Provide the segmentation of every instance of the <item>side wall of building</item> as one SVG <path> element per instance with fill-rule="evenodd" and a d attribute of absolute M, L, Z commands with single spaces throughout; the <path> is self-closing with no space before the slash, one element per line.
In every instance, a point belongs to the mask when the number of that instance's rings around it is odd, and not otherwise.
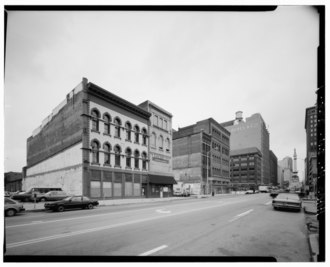
<path fill-rule="evenodd" d="M 81 148 L 83 144 L 79 143 L 37 164 L 32 167 L 26 169 L 26 176 L 23 180 L 23 189 L 28 190 L 33 187 L 59 187 L 63 190 L 70 194 L 82 194 L 82 167 L 81 160 L 82 156 L 82 152 Z"/>
<path fill-rule="evenodd" d="M 66 103 L 57 114 L 53 116 L 49 122 L 43 126 L 39 133 L 34 136 L 31 136 L 27 141 L 27 168 L 36 164 L 52 156 L 81 141 L 82 139 L 82 120 L 81 116 L 82 112 L 82 92 L 80 92 L 68 98 Z"/>

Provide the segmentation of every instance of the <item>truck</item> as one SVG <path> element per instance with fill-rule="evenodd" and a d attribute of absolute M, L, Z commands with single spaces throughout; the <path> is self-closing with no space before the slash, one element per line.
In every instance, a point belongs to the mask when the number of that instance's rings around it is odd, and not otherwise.
<path fill-rule="evenodd" d="M 268 186 L 261 186 L 261 184 L 258 188 L 259 192 L 262 193 L 268 193 L 269 191 Z"/>
<path fill-rule="evenodd" d="M 177 182 L 177 184 L 174 184 L 173 187 L 173 195 L 176 196 L 181 196 L 186 197 L 190 196 L 190 185 L 186 184 L 185 184 L 182 182 Z"/>

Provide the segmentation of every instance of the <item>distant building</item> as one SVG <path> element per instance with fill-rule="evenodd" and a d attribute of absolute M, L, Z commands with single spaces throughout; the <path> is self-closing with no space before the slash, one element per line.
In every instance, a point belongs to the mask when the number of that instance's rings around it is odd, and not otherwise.
<path fill-rule="evenodd" d="M 269 153 L 270 167 L 270 184 L 274 186 L 278 185 L 278 161 L 276 156 L 271 149 Z"/>
<path fill-rule="evenodd" d="M 193 125 L 178 129 L 178 131 L 173 132 L 173 172 L 176 180 L 190 185 L 194 194 L 204 194 L 213 192 L 218 193 L 228 192 L 230 187 L 230 167 L 229 165 L 230 157 L 229 153 L 230 149 L 230 132 L 213 119 L 210 118 L 205 120 L 200 121 Z"/>
<path fill-rule="evenodd" d="M 27 140 L 27 164 L 23 184 L 24 190 L 33 187 L 60 187 L 70 194 L 81 194 L 99 199 L 141 197 L 147 197 L 151 195 L 150 188 L 160 183 L 168 188 L 167 194 L 171 194 L 174 178 L 161 176 L 150 178 L 149 173 L 149 127 L 151 113 L 142 108 L 131 103 L 88 81 L 84 78 L 67 96 L 65 100 L 57 107 L 51 113 L 33 133 Z"/>
<path fill-rule="evenodd" d="M 224 127 L 231 133 L 230 146 L 232 150 L 248 148 L 251 147 L 255 147 L 259 149 L 262 155 L 261 160 L 261 183 L 266 185 L 270 184 L 270 177 L 269 154 L 269 133 L 267 129 L 266 125 L 262 117 L 259 113 L 254 114 L 251 116 L 246 118 L 244 122 L 242 112 L 238 111 L 236 114 L 236 119 L 220 124 Z"/>
<path fill-rule="evenodd" d="M 280 166 L 281 172 L 281 181 L 282 187 L 287 188 L 289 187 L 289 184 L 292 177 L 293 171 L 293 162 L 292 158 L 287 156 L 288 157 L 283 158 L 282 160 L 278 161 L 278 165 Z"/>
<path fill-rule="evenodd" d="M 317 177 L 317 156 L 316 158 L 317 152 L 317 108 L 314 106 L 306 109 L 305 118 L 306 141 L 306 161 L 307 165 L 306 168 L 307 172 L 305 174 L 305 182 L 306 188 L 308 188 L 310 192 L 315 192 L 316 183 Z"/>
<path fill-rule="evenodd" d="M 261 160 L 262 156 L 260 150 L 255 147 L 240 149 L 230 151 L 231 169 L 230 176 L 231 174 L 231 182 L 234 190 L 242 190 L 257 189 L 261 182 Z"/>
<path fill-rule="evenodd" d="M 22 178 L 23 176 L 21 172 L 8 172 L 4 174 L 5 183 L 5 191 L 12 192 L 21 191 L 22 189 Z"/>

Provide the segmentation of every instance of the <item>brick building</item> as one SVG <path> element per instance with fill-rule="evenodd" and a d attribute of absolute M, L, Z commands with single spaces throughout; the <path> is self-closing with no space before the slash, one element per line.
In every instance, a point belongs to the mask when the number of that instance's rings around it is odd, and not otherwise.
<path fill-rule="evenodd" d="M 204 194 L 213 192 L 218 193 L 228 192 L 230 184 L 230 168 L 229 164 L 230 138 L 230 133 L 217 122 L 214 119 L 210 118 L 183 128 L 179 128 L 177 132 L 173 132 L 173 172 L 176 180 L 190 185 L 192 189 L 192 194 Z"/>
<path fill-rule="evenodd" d="M 261 161 L 262 155 L 259 149 L 255 147 L 249 147 L 251 148 L 238 149 L 230 151 L 230 162 L 231 172 L 230 172 L 232 187 L 233 185 L 234 190 L 247 190 L 252 189 L 256 190 L 261 183 Z"/>
<path fill-rule="evenodd" d="M 261 183 L 267 186 L 270 182 L 270 177 L 269 154 L 269 133 L 267 129 L 266 125 L 261 115 L 257 113 L 243 119 L 242 112 L 238 111 L 235 119 L 221 124 L 224 127 L 231 133 L 230 146 L 232 150 L 241 149 L 252 147 L 255 147 L 259 149 L 262 155 L 261 162 Z"/>
<path fill-rule="evenodd" d="M 5 184 L 5 191 L 12 192 L 21 191 L 22 189 L 22 178 L 23 176 L 21 172 L 8 172 L 4 174 Z"/>
<path fill-rule="evenodd" d="M 147 111 L 111 93 L 88 81 L 84 78 L 82 82 L 69 93 L 64 101 L 57 107 L 53 111 L 33 133 L 27 140 L 27 163 L 23 186 L 26 190 L 32 187 L 59 187 L 71 194 L 81 194 L 96 198 L 119 198 L 149 196 L 148 185 L 151 184 L 149 176 L 149 121 L 151 114 Z M 172 180 L 168 179 L 164 182 L 170 188 L 175 181 L 172 176 Z"/>
<path fill-rule="evenodd" d="M 168 182 L 173 182 L 172 163 L 172 114 L 152 102 L 148 100 L 138 106 L 142 108 L 150 113 L 151 115 L 149 122 L 148 131 L 150 133 L 149 152 L 148 151 L 149 157 L 149 188 L 150 196 L 155 197 L 161 195 L 165 197 L 171 195 L 172 195 L 172 186 L 167 186 Z"/>

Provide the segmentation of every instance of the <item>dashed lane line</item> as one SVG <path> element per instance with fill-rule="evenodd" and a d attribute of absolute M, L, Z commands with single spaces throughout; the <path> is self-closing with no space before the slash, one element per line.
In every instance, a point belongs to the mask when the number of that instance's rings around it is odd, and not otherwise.
<path fill-rule="evenodd" d="M 247 211 L 237 215 L 235 217 L 228 221 L 231 222 L 235 221 L 246 215 L 252 212 L 254 210 L 252 209 L 251 209 Z"/>
<path fill-rule="evenodd" d="M 167 245 L 163 245 L 161 246 L 148 251 L 141 254 L 138 255 L 140 256 L 147 256 L 157 252 L 168 247 Z"/>

